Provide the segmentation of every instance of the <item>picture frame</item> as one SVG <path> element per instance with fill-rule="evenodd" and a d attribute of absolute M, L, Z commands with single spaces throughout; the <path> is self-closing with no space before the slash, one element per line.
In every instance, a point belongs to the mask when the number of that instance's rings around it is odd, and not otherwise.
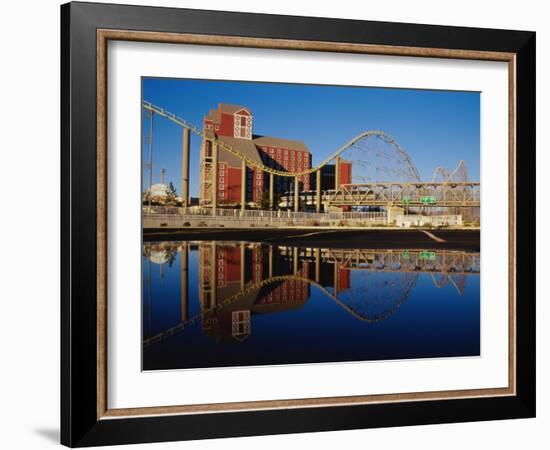
<path fill-rule="evenodd" d="M 73 447 L 321 431 L 534 417 L 536 408 L 535 343 L 535 32 L 380 22 L 72 2 L 61 7 L 61 402 L 61 443 Z M 107 242 L 107 172 L 107 42 L 126 41 L 245 48 L 309 51 L 431 58 L 502 61 L 509 65 L 509 146 L 508 237 L 509 265 L 509 386 L 503 388 L 360 396 L 278 400 L 250 403 L 164 406 L 121 410 L 108 408 L 107 399 Z"/>

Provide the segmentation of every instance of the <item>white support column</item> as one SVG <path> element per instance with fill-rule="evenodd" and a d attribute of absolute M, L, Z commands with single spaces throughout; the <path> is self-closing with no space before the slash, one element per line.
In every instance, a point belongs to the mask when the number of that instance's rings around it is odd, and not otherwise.
<path fill-rule="evenodd" d="M 334 264 L 334 295 L 337 296 L 339 292 L 339 269 L 337 261 L 335 261 Z"/>
<path fill-rule="evenodd" d="M 338 156 L 336 157 L 335 166 L 335 190 L 338 190 L 340 186 L 340 156 Z"/>
<path fill-rule="evenodd" d="M 321 250 L 320 248 L 315 248 L 315 280 L 318 284 L 320 281 L 320 274 Z"/>
<path fill-rule="evenodd" d="M 316 212 L 320 214 L 321 200 L 321 171 L 319 168 L 316 173 Z"/>
<path fill-rule="evenodd" d="M 294 179 L 294 211 L 297 212 L 299 211 L 299 180 L 298 176 L 295 176 Z"/>
<path fill-rule="evenodd" d="M 245 243 L 241 241 L 240 248 L 240 287 L 241 291 L 243 291 L 245 287 Z"/>
<path fill-rule="evenodd" d="M 269 183 L 270 183 L 269 191 L 270 209 L 273 209 L 274 203 L 274 174 L 272 173 L 270 173 L 270 179 Z"/>
<path fill-rule="evenodd" d="M 210 305 L 211 309 L 215 308 L 217 304 L 217 246 L 215 242 L 212 242 L 211 247 L 211 303 Z"/>
<path fill-rule="evenodd" d="M 241 210 L 243 216 L 246 208 L 246 164 L 245 160 L 242 160 L 241 167 Z"/>
<path fill-rule="evenodd" d="M 180 251 L 181 263 L 181 321 L 183 322 L 187 321 L 188 317 L 188 244 L 184 242 Z"/>
<path fill-rule="evenodd" d="M 188 128 L 184 128 L 183 131 L 182 159 L 182 186 L 181 190 L 182 202 L 182 209 L 184 215 L 187 211 L 189 196 L 189 168 L 190 146 L 190 132 Z"/>
<path fill-rule="evenodd" d="M 273 247 L 271 244 L 269 247 L 269 254 L 268 273 L 268 277 L 271 278 L 273 277 Z"/>

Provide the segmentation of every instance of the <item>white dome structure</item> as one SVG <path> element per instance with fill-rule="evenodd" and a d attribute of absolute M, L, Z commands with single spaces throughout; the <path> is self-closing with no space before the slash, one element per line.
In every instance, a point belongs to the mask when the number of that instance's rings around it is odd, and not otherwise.
<path fill-rule="evenodd" d="M 165 250 L 152 250 L 149 257 L 150 261 L 156 264 L 163 264 L 167 262 L 168 262 L 169 258 L 168 259 L 169 253 Z"/>
<path fill-rule="evenodd" d="M 168 186 L 166 184 L 158 183 L 153 185 L 152 184 L 150 191 L 153 198 L 164 199 L 168 196 L 169 190 Z M 149 194 L 149 189 L 147 189 L 145 194 Z"/>

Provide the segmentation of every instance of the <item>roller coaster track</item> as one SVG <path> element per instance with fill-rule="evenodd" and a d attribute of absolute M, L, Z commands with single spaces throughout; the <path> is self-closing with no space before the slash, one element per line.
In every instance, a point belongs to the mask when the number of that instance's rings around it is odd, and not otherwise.
<path fill-rule="evenodd" d="M 464 291 L 464 286 L 456 283 L 452 276 L 479 275 L 479 254 L 473 254 L 466 259 L 462 252 L 444 251 L 440 257 L 433 261 L 420 259 L 420 255 L 427 252 L 423 250 L 407 250 L 407 259 L 403 260 L 403 253 L 397 253 L 393 251 L 383 251 L 381 259 L 375 256 L 381 252 L 377 249 L 365 250 L 334 250 L 326 249 L 326 254 L 322 256 L 322 261 L 337 264 L 339 268 L 346 269 L 351 268 L 355 271 L 380 272 L 405 272 L 413 275 L 412 280 L 406 287 L 401 294 L 400 300 L 382 314 L 373 317 L 361 315 L 332 292 L 314 280 L 300 275 L 277 275 L 247 286 L 242 290 L 224 299 L 217 302 L 217 308 L 223 308 L 254 292 L 263 287 L 273 284 L 289 281 L 305 282 L 312 286 L 317 287 L 322 293 L 355 318 L 363 322 L 370 323 L 380 322 L 392 316 L 405 301 L 416 284 L 416 275 L 420 273 L 426 273 L 430 275 L 434 285 L 440 289 L 450 282 L 461 296 Z M 205 317 L 207 313 L 202 312 L 143 341 L 144 346 L 148 346 L 171 336 Z M 442 275 L 440 279 L 436 278 L 437 274 Z M 376 261 L 383 266 L 376 266 Z M 363 266 L 365 262 L 369 262 L 367 266 Z M 283 248 L 282 256 L 286 255 Z"/>
<path fill-rule="evenodd" d="M 452 173 L 446 168 L 442 166 L 438 166 L 434 171 L 432 177 L 432 182 L 436 182 L 438 175 L 440 175 L 444 182 L 468 182 L 468 172 L 465 160 L 461 160 L 456 167 Z"/>
<path fill-rule="evenodd" d="M 440 175 L 444 182 L 450 180 L 451 176 L 449 172 L 445 167 L 439 166 L 434 170 L 431 181 L 434 182 L 437 180 L 438 175 Z"/>
<path fill-rule="evenodd" d="M 317 288 L 330 299 L 349 313 L 355 318 L 363 322 L 370 323 L 378 323 L 392 316 L 408 297 L 410 292 L 416 284 L 416 279 L 409 285 L 401 297 L 400 301 L 382 315 L 378 315 L 373 318 L 362 316 L 327 289 L 315 281 L 303 276 L 295 275 L 281 275 L 269 278 L 248 286 L 243 290 L 220 301 L 216 307 L 221 308 L 226 307 L 250 293 L 268 285 L 289 281 L 294 281 L 305 282 Z M 149 346 L 175 334 L 190 326 L 194 325 L 198 320 L 205 316 L 205 313 L 199 313 L 190 318 L 149 338 L 143 340 L 144 347 Z"/>
<path fill-rule="evenodd" d="M 232 154 L 245 162 L 250 167 L 254 167 L 268 173 L 283 177 L 298 177 L 311 174 L 316 172 L 333 160 L 347 149 L 355 144 L 362 139 L 371 136 L 376 136 L 388 143 L 395 146 L 398 151 L 408 163 L 413 175 L 416 181 L 420 181 L 420 176 L 410 157 L 405 150 L 401 148 L 393 138 L 383 131 L 377 130 L 366 131 L 358 135 L 346 143 L 320 163 L 320 164 L 307 170 L 298 172 L 288 172 L 275 169 L 253 160 L 232 147 L 220 141 L 207 136 L 206 132 L 199 130 L 199 128 L 186 120 L 168 111 L 147 101 L 143 100 L 142 104 L 143 108 L 168 119 L 178 125 L 189 130 L 204 139 L 207 139 L 213 142 L 220 148 Z"/>

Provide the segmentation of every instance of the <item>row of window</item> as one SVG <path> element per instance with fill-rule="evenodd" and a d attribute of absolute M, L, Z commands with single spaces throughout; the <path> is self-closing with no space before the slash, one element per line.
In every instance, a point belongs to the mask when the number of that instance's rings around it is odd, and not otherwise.
<path fill-rule="evenodd" d="M 274 159 L 275 153 L 279 159 L 282 155 L 286 160 L 290 154 L 290 159 L 294 159 L 296 155 L 297 161 L 301 161 L 302 159 L 307 162 L 309 159 L 309 154 L 306 152 L 295 150 L 290 150 L 278 148 L 264 147 L 263 151 L 269 154 Z"/>
<path fill-rule="evenodd" d="M 280 186 L 288 186 L 294 183 L 294 179 L 291 180 L 287 178 L 287 179 L 282 180 L 280 179 L 276 181 L 276 185 L 279 187 Z M 298 181 L 304 185 L 310 186 L 309 185 L 309 178 L 306 176 L 301 176 L 303 177 L 298 177 Z"/>
<path fill-rule="evenodd" d="M 292 183 L 288 180 L 283 181 L 276 181 L 277 189 L 282 187 L 288 189 Z M 219 191 L 225 191 L 225 179 L 222 177 L 220 177 L 218 187 Z M 301 177 L 303 178 L 298 180 L 303 184 L 303 188 L 307 190 L 310 184 L 306 177 Z M 256 190 L 261 193 L 262 189 L 262 180 L 259 176 L 258 181 L 259 181 L 256 185 Z M 247 189 L 250 193 L 253 190 L 252 183 L 248 183 Z"/>
<path fill-rule="evenodd" d="M 310 169 L 310 165 L 306 163 L 300 164 L 295 165 L 292 161 L 290 165 L 287 161 L 282 162 L 272 161 L 267 161 L 266 164 L 268 167 L 279 168 L 281 167 L 286 170 L 295 171 L 304 171 Z"/>
<path fill-rule="evenodd" d="M 211 124 L 206 124 L 205 128 L 208 130 L 210 130 L 214 129 L 214 131 L 219 131 L 219 125 L 212 126 L 214 125 Z"/>

